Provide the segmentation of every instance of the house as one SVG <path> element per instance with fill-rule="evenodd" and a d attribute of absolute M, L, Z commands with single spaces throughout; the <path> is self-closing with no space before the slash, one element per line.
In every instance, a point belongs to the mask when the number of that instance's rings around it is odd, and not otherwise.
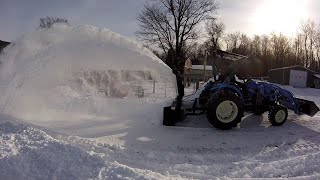
<path fill-rule="evenodd" d="M 205 76 L 205 80 L 207 80 L 211 78 L 212 76 L 213 78 L 213 71 L 212 66 L 196 65 L 192 65 L 192 69 L 191 72 L 192 76 L 191 76 L 192 78 L 191 79 L 196 82 L 199 81 L 203 81 Z M 204 70 L 205 67 L 205 72 Z"/>
<path fill-rule="evenodd" d="M 268 71 L 269 81 L 275 83 L 285 85 L 289 85 L 295 87 L 303 88 L 308 87 L 314 88 L 315 87 L 317 82 L 319 83 L 320 73 L 318 73 L 309 69 L 299 65 L 295 65 L 295 66 L 284 67 L 275 69 L 272 69 Z"/>
<path fill-rule="evenodd" d="M 211 58 L 206 59 L 206 63 L 205 61 L 206 66 L 202 64 L 203 65 L 192 65 L 191 72 L 191 81 L 196 82 L 201 81 L 205 81 L 211 78 L 214 74 L 223 73 L 226 71 L 229 66 L 241 60 L 247 59 L 247 57 L 242 55 L 228 52 L 220 50 L 217 50 L 213 58 L 209 59 Z M 186 70 L 185 69 L 185 73 L 186 75 Z M 190 75 L 188 74 L 187 74 L 188 77 Z M 184 66 L 187 67 L 187 65 Z"/>

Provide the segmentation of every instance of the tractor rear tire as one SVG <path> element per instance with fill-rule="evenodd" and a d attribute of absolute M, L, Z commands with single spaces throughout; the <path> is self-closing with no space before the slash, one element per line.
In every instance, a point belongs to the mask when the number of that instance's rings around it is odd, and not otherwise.
<path fill-rule="evenodd" d="M 227 90 L 228 91 L 218 92 L 212 95 L 212 97 L 208 100 L 207 109 L 207 113 L 206 113 L 208 121 L 212 124 L 215 128 L 223 130 L 231 129 L 232 127 L 236 127 L 238 123 L 240 123 L 243 116 L 244 111 L 240 97 L 235 93 Z"/>
<path fill-rule="evenodd" d="M 277 106 L 272 107 L 270 111 L 269 112 L 269 122 L 274 126 L 279 126 L 283 125 L 286 122 L 288 115 L 287 107 L 286 109 L 285 107 L 280 105 L 275 105 Z"/>

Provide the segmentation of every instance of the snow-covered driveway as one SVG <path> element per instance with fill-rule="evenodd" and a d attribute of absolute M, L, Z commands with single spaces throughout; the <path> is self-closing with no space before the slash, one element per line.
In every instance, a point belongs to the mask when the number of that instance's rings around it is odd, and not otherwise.
<path fill-rule="evenodd" d="M 166 128 L 162 127 L 154 128 L 150 128 L 143 130 L 137 127 L 133 127 L 123 134 L 116 137 L 102 137 L 97 139 L 98 142 L 110 144 L 118 144 L 121 149 L 120 151 L 113 152 L 113 160 L 117 161 L 121 164 L 140 169 L 146 169 L 163 174 L 176 175 L 189 178 L 205 179 L 217 177 L 232 177 L 236 178 L 257 177 L 285 177 L 308 176 L 318 175 L 319 170 L 320 152 L 320 133 L 310 127 L 319 124 L 318 117 L 311 119 L 306 122 L 303 120 L 295 120 L 296 116 L 291 116 L 289 121 L 284 127 L 270 127 L 266 117 L 249 116 L 243 120 L 240 128 L 229 131 L 221 131 L 208 127 L 180 127 Z"/>

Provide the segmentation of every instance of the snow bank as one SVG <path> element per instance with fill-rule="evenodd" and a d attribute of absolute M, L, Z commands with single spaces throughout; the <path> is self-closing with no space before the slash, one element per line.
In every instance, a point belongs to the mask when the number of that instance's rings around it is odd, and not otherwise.
<path fill-rule="evenodd" d="M 20 124 L 16 124 L 9 121 L 0 121 L 0 178 L 3 179 L 86 179 L 98 177 L 101 168 L 105 166 L 105 162 L 99 157 L 95 155 L 91 155 L 87 152 L 75 146 L 57 140 L 48 135 L 44 132 L 40 130 Z"/>
<path fill-rule="evenodd" d="M 167 102 L 165 98 L 156 96 L 137 98 L 131 88 L 140 87 L 150 82 L 164 82 L 166 87 L 174 87 L 175 82 L 175 78 L 170 68 L 166 65 L 151 52 L 138 43 L 137 43 L 109 30 L 90 26 L 73 27 L 65 25 L 59 25 L 47 30 L 38 30 L 25 35 L 8 47 L 0 58 L 2 62 L 0 69 L 0 89 L 2 93 L 0 99 L 0 110 L 4 113 L 42 125 L 54 121 L 66 121 L 104 118 L 122 115 L 126 117 L 141 114 L 144 108 L 156 105 L 153 109 L 160 112 L 153 112 L 158 115 L 150 118 L 160 120 L 159 115 L 162 110 L 163 102 Z M 173 88 L 167 92 L 166 97 L 171 99 L 176 95 Z"/>

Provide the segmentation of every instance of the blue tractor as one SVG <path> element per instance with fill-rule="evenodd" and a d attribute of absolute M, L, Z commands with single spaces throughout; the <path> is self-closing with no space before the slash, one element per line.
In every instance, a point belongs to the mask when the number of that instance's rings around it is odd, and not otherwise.
<path fill-rule="evenodd" d="M 188 98 L 176 99 L 171 106 L 164 108 L 163 124 L 167 126 L 173 126 L 177 122 L 182 120 L 186 115 L 191 114 L 195 115 L 198 114 L 205 113 L 209 122 L 216 128 L 225 130 L 235 127 L 241 122 L 245 112 L 253 113 L 257 115 L 260 115 L 268 111 L 269 122 L 274 126 L 281 126 L 286 122 L 288 115 L 288 108 L 298 115 L 305 114 L 313 117 L 319 110 L 319 109 L 314 102 L 297 98 L 289 91 L 282 88 L 274 84 L 266 82 L 249 79 L 240 79 L 235 75 L 231 75 L 224 77 L 220 75 L 214 79 L 209 80 L 201 91 L 200 95 L 190 101 Z M 176 104 L 180 104 L 178 109 Z"/>

